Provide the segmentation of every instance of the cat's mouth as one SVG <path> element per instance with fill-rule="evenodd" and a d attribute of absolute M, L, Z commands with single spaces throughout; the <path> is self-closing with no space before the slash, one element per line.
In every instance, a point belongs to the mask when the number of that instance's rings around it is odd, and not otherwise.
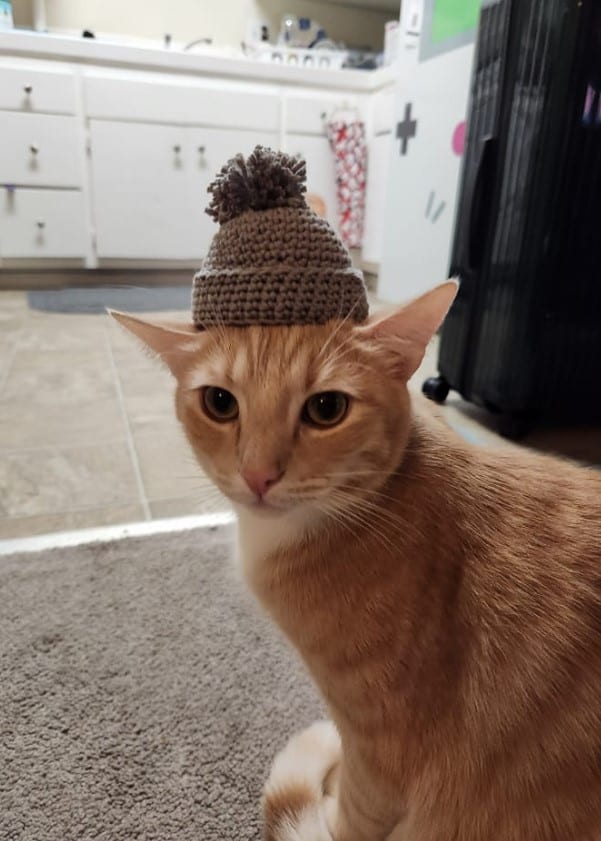
<path fill-rule="evenodd" d="M 250 498 L 237 495 L 229 496 L 235 504 L 242 505 L 248 510 L 256 514 L 269 516 L 270 515 L 285 514 L 307 504 L 307 499 L 298 500 L 293 498 L 279 499 L 280 498 L 272 499 L 268 496 Z"/>
<path fill-rule="evenodd" d="M 233 503 L 237 505 L 241 505 L 254 512 L 261 513 L 261 512 L 268 513 L 284 512 L 290 509 L 294 505 L 282 503 L 281 501 L 274 500 L 268 497 L 252 495 L 238 492 L 231 492 L 224 491 Z"/>
<path fill-rule="evenodd" d="M 251 507 L 256 509 L 271 510 L 273 511 L 278 510 L 283 510 L 278 506 L 273 503 L 273 502 L 262 497 L 258 497 L 253 500 L 249 503 Z"/>

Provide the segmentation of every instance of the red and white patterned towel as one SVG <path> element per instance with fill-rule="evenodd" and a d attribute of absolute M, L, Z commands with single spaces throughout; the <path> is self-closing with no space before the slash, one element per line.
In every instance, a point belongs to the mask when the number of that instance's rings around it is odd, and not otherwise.
<path fill-rule="evenodd" d="M 361 247 L 363 233 L 367 164 L 367 149 L 364 123 L 359 120 L 354 121 L 332 120 L 327 123 L 327 135 L 335 157 L 335 164 L 340 235 L 345 244 L 351 248 Z"/>

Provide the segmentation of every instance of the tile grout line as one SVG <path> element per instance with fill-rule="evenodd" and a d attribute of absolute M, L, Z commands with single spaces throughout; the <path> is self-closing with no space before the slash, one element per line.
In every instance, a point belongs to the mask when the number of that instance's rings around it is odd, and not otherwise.
<path fill-rule="evenodd" d="M 17 351 L 23 329 L 22 327 L 18 329 L 16 338 L 8 356 L 8 360 L 3 374 L 0 380 L 0 398 L 2 397 L 7 384 Z"/>
<path fill-rule="evenodd" d="M 93 449 L 99 445 L 106 446 L 117 444 L 124 443 L 124 437 L 119 437 L 100 441 L 95 444 L 91 444 L 73 443 L 69 444 L 61 443 L 53 443 L 29 447 L 11 447 L 5 448 L 0 446 L 0 456 L 5 456 L 12 455 L 16 453 L 20 453 L 39 452 L 47 450 L 56 450 Z"/>
<path fill-rule="evenodd" d="M 126 445 L 129 452 L 132 465 L 145 520 L 150 521 L 152 517 L 150 506 L 147 498 L 139 461 L 132 433 L 128 415 L 126 411 L 121 381 L 114 357 L 107 324 L 104 325 L 105 338 L 109 354 L 110 364 L 112 370 L 120 408 L 124 420 L 126 435 Z"/>

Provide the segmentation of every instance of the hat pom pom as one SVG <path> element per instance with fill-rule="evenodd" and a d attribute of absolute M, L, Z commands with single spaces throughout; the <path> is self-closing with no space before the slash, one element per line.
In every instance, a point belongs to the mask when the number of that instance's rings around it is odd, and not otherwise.
<path fill-rule="evenodd" d="M 245 161 L 242 154 L 237 155 L 226 163 L 208 188 L 213 197 L 206 211 L 217 223 L 222 224 L 250 210 L 257 211 L 280 207 L 302 207 L 306 205 L 304 194 L 305 190 L 306 166 L 304 160 L 282 152 L 277 152 L 262 146 L 257 146 Z"/>

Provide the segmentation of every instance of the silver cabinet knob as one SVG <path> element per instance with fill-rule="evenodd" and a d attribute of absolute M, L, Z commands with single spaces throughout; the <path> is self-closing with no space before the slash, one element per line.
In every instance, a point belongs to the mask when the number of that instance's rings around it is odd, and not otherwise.
<path fill-rule="evenodd" d="M 38 220 L 36 223 L 38 229 L 42 230 L 44 229 L 46 225 L 45 221 L 41 220 Z"/>
<path fill-rule="evenodd" d="M 25 84 L 23 88 L 25 94 L 29 95 L 31 94 L 33 90 L 33 86 L 30 84 Z"/>
<path fill-rule="evenodd" d="M 39 147 L 35 144 L 31 144 L 29 148 L 30 148 L 30 150 L 33 155 L 37 155 L 39 152 Z"/>
<path fill-rule="evenodd" d="M 199 147 L 198 145 L 198 150 L 199 154 L 204 155 L 206 150 L 206 148 L 204 145 L 200 145 Z"/>
<path fill-rule="evenodd" d="M 177 144 L 173 145 L 173 152 L 177 155 L 179 155 L 181 152 L 181 146 L 180 144 Z"/>

